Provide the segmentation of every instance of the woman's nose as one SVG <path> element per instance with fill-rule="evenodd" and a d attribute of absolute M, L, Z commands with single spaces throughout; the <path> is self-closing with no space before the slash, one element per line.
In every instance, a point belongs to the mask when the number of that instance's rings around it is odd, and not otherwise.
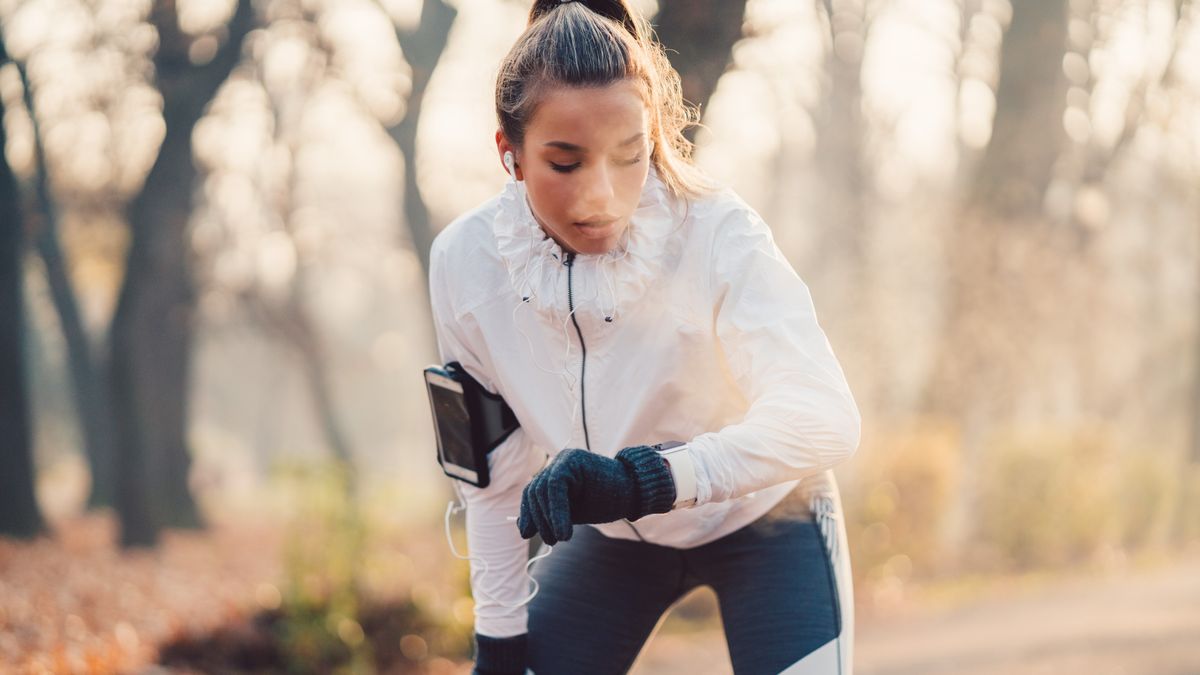
<path fill-rule="evenodd" d="M 585 201 L 588 207 L 593 213 L 597 212 L 604 213 L 615 195 L 615 191 L 608 168 L 603 163 L 599 163 L 596 167 L 587 184 L 585 196 Z"/>

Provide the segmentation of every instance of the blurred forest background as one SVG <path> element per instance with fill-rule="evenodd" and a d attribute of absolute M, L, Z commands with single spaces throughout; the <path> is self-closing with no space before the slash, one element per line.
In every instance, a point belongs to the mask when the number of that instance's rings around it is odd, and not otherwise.
<path fill-rule="evenodd" d="M 436 465 L 421 368 L 436 361 L 425 279 L 429 245 L 439 228 L 499 190 L 505 177 L 495 156 L 493 88 L 497 63 L 523 29 L 529 3 L 515 0 L 0 0 L 0 663 L 29 672 L 130 672 L 152 662 L 209 672 L 291 667 L 294 672 L 465 672 L 471 619 L 465 564 L 452 558 L 440 530 L 449 489 Z M 840 469 L 857 584 L 861 672 L 936 672 L 948 651 L 935 645 L 908 663 L 871 630 L 907 607 L 968 603 L 1028 584 L 1045 591 L 1073 579 L 1196 563 L 1200 534 L 1200 9 L 1188 0 L 639 0 L 683 77 L 686 98 L 702 107 L 696 162 L 759 209 L 804 281 L 864 414 L 863 448 Z M 651 644 L 638 673 L 672 673 L 702 641 L 719 650 L 689 672 L 713 672 L 722 657 L 712 595 L 688 598 Z M 1144 637 L 1171 660 L 1128 673 L 1200 671 L 1200 615 L 1180 611 Z M 1200 600 L 1196 584 L 1163 585 L 1157 598 Z M 1192 646 L 1162 651 L 1168 635 Z M 990 672 L 960 664 L 947 672 Z"/>

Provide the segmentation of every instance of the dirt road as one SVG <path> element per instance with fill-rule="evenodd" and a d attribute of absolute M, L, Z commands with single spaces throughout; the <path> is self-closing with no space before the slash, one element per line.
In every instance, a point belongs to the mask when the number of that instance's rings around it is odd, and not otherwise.
<path fill-rule="evenodd" d="M 885 616 L 859 618 L 856 651 L 856 675 L 919 675 L 956 674 L 987 675 L 1080 673 L 1090 675 L 1142 674 L 1169 675 L 1200 675 L 1200 557 L 1104 578 L 1077 578 L 1034 584 L 1019 590 L 991 591 L 982 599 L 950 607 L 910 607 Z M 732 672 L 722 632 L 718 630 L 676 635 L 665 630 L 653 639 L 632 672 L 636 675 L 717 674 Z"/>

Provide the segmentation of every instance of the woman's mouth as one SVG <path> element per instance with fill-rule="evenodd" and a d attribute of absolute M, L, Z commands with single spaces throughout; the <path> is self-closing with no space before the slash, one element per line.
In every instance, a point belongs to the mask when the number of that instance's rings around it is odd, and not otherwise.
<path fill-rule="evenodd" d="M 598 220 L 579 222 L 573 224 L 583 232 L 594 236 L 606 233 L 616 223 L 616 219 L 610 219 L 606 220 Z"/>

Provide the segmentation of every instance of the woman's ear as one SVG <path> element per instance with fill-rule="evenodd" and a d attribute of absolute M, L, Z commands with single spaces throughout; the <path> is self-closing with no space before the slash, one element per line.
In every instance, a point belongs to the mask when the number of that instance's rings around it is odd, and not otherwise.
<path fill-rule="evenodd" d="M 498 129 L 495 135 L 498 153 L 505 169 L 516 181 L 523 181 L 523 173 L 517 160 L 515 148 L 509 143 L 502 131 Z"/>

